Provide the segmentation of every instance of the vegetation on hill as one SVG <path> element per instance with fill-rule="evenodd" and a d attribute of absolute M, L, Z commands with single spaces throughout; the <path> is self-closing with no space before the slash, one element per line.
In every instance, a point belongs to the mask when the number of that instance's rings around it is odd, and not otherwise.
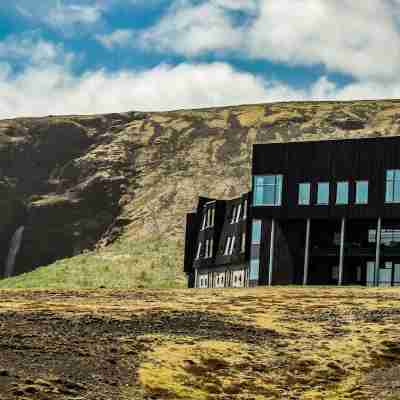
<path fill-rule="evenodd" d="M 136 243 L 158 239 L 167 240 L 177 257 L 177 266 L 182 265 L 182 254 L 179 242 L 183 239 L 185 214 L 193 209 L 198 195 L 230 198 L 248 190 L 250 186 L 250 165 L 252 144 L 279 141 L 318 140 L 342 138 L 400 135 L 400 101 L 381 101 L 329 102 L 301 102 L 264 104 L 195 110 L 149 113 L 133 112 L 107 115 L 30 118 L 0 121 L 0 265 L 4 265 L 12 235 L 21 224 L 25 226 L 23 242 L 17 259 L 16 272 L 20 273 L 108 245 L 118 238 L 132 246 L 132 254 L 137 251 L 136 265 L 145 264 L 149 258 L 157 259 L 157 246 L 149 246 L 146 255 Z M 92 266 L 98 261 L 98 250 L 57 264 L 56 268 L 83 259 Z"/>

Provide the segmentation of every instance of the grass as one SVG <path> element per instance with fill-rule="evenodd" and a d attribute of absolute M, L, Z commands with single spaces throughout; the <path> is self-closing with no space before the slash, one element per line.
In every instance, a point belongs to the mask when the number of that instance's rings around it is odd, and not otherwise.
<path fill-rule="evenodd" d="M 66 259 L 58 261 L 51 265 L 39 268 L 31 272 L 0 281 L 0 289 L 27 288 L 79 289 L 84 288 L 118 288 L 125 289 L 138 287 L 149 288 L 175 288 L 184 287 L 186 283 L 182 270 L 183 266 L 179 261 L 183 250 L 180 242 L 170 240 L 152 239 L 131 241 L 124 238 L 104 249 L 86 253 Z"/>

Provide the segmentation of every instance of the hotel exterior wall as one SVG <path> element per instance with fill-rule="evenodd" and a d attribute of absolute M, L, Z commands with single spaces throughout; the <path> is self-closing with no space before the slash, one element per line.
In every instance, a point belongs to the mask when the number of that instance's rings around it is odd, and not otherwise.
<path fill-rule="evenodd" d="M 282 205 L 277 207 L 265 206 L 256 206 L 252 209 L 254 218 L 304 219 L 309 218 L 339 218 L 343 217 L 359 219 L 394 218 L 400 216 L 400 204 L 385 204 L 385 190 L 386 170 L 393 169 L 400 169 L 400 137 L 395 137 L 383 138 L 336 140 L 313 142 L 298 142 L 263 144 L 254 145 L 252 171 L 254 175 L 283 174 Z M 368 204 L 364 205 L 354 204 L 355 198 L 355 183 L 359 180 L 369 180 L 369 195 Z M 329 205 L 315 205 L 316 199 L 316 186 L 317 182 L 330 182 L 330 198 Z M 349 205 L 335 205 L 336 185 L 338 181 L 349 181 Z M 298 205 L 298 184 L 304 182 L 310 182 L 312 186 L 311 205 L 303 206 Z"/>

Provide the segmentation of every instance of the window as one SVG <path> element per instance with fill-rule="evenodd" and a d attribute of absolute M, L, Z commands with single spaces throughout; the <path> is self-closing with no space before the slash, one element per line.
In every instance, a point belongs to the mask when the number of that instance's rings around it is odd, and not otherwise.
<path fill-rule="evenodd" d="M 310 183 L 301 183 L 299 184 L 298 203 L 300 205 L 310 205 L 310 199 L 311 187 Z"/>
<path fill-rule="evenodd" d="M 261 228 L 261 220 L 253 220 L 252 225 L 251 249 L 250 260 L 250 273 L 249 279 L 253 281 L 258 281 L 259 277 L 260 255 Z"/>
<path fill-rule="evenodd" d="M 234 223 L 236 218 L 236 206 L 232 206 L 231 212 L 232 212 L 231 216 L 231 220 L 230 223 Z"/>
<path fill-rule="evenodd" d="M 336 204 L 339 205 L 344 205 L 348 204 L 349 198 L 349 183 L 347 182 L 338 182 L 337 185 L 336 200 Z"/>
<path fill-rule="evenodd" d="M 204 213 L 203 217 L 201 230 L 204 230 L 206 226 L 206 221 L 207 215 L 208 214 Z"/>
<path fill-rule="evenodd" d="M 400 242 L 400 229 L 382 229 L 381 234 L 381 243 L 383 246 L 390 247 L 398 246 Z"/>
<path fill-rule="evenodd" d="M 238 223 L 240 218 L 242 206 L 242 204 L 239 204 L 237 209 L 236 220 L 235 222 Z"/>
<path fill-rule="evenodd" d="M 232 255 L 233 253 L 235 243 L 236 237 L 237 236 L 233 236 L 231 240 L 231 243 L 229 251 L 229 255 Z"/>
<path fill-rule="evenodd" d="M 317 205 L 328 205 L 329 203 L 329 183 L 327 182 L 321 182 L 317 184 Z"/>
<path fill-rule="evenodd" d="M 369 185 L 368 181 L 356 181 L 356 196 L 355 203 L 358 204 L 368 204 L 368 197 Z"/>
<path fill-rule="evenodd" d="M 208 258 L 209 250 L 209 240 L 207 239 L 205 243 L 205 258 Z"/>
<path fill-rule="evenodd" d="M 386 203 L 400 203 L 400 170 L 388 170 L 386 173 L 386 194 L 385 199 Z"/>
<path fill-rule="evenodd" d="M 212 208 L 211 211 L 211 226 L 214 226 L 215 220 L 215 208 Z"/>
<path fill-rule="evenodd" d="M 224 255 L 228 255 L 229 253 L 231 238 L 230 236 L 226 238 L 225 246 Z"/>
<path fill-rule="evenodd" d="M 242 233 L 241 248 L 241 253 L 245 253 L 246 241 L 246 233 L 244 232 Z"/>
<path fill-rule="evenodd" d="M 243 210 L 243 219 L 244 221 L 247 217 L 247 211 L 248 201 L 246 200 L 244 201 Z"/>
<path fill-rule="evenodd" d="M 254 206 L 280 206 L 281 204 L 282 193 L 283 175 L 268 175 L 264 176 L 254 176 Z"/>
<path fill-rule="evenodd" d="M 199 242 L 196 256 L 196 259 L 197 261 L 200 257 L 202 244 L 203 243 Z"/>
<path fill-rule="evenodd" d="M 261 220 L 254 220 L 252 226 L 252 243 L 260 243 L 261 239 Z"/>
<path fill-rule="evenodd" d="M 211 258 L 213 257 L 213 250 L 214 240 L 212 239 L 210 240 L 209 249 L 209 253 L 208 257 Z"/>

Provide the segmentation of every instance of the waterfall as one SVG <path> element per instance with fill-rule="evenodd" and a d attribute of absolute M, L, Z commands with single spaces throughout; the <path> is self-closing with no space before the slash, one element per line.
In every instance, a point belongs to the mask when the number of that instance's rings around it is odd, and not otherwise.
<path fill-rule="evenodd" d="M 5 266 L 5 273 L 4 275 L 6 278 L 12 276 L 14 272 L 14 269 L 16 258 L 21 246 L 23 235 L 25 227 L 23 226 L 22 226 L 18 228 L 14 234 L 10 243 L 10 247 L 8 255 Z"/>

